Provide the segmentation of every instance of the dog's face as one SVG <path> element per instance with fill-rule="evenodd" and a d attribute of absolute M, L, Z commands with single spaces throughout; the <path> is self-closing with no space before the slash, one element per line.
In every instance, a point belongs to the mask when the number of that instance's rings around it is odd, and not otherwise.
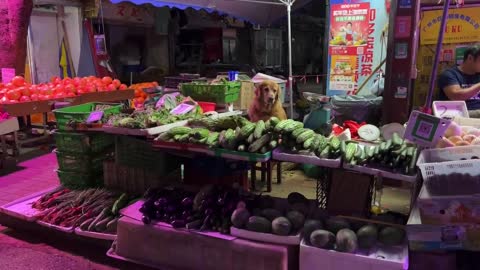
<path fill-rule="evenodd" d="M 272 81 L 264 81 L 258 86 L 256 90 L 256 94 L 257 98 L 267 105 L 272 105 L 277 101 L 280 94 L 280 88 L 278 84 Z"/>

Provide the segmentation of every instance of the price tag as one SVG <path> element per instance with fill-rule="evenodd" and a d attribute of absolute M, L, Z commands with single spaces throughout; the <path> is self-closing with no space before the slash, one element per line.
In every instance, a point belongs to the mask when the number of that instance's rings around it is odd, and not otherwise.
<path fill-rule="evenodd" d="M 86 123 L 93 123 L 101 120 L 103 116 L 103 111 L 94 111 L 92 112 L 91 112 L 88 118 L 87 117 Z"/>
<path fill-rule="evenodd" d="M 176 100 L 176 97 L 180 94 L 177 92 L 173 92 L 175 93 L 167 94 L 163 95 L 158 101 L 155 106 L 157 107 L 155 108 L 158 108 L 163 107 L 167 98 L 171 98 L 175 100 Z"/>
<path fill-rule="evenodd" d="M 421 146 L 430 147 L 435 146 L 438 141 L 445 133 L 451 121 L 450 120 L 438 118 L 434 116 L 422 113 L 418 111 L 412 111 L 408 123 L 405 133 L 404 137 L 409 140 Z"/>
<path fill-rule="evenodd" d="M 180 115 L 185 114 L 189 112 L 195 108 L 195 106 L 189 104 L 183 103 L 179 105 L 170 112 L 171 114 Z"/>
<path fill-rule="evenodd" d="M 15 69 L 13 68 L 2 68 L 1 71 L 2 79 L 2 83 L 6 84 L 11 82 L 11 81 L 15 75 Z"/>

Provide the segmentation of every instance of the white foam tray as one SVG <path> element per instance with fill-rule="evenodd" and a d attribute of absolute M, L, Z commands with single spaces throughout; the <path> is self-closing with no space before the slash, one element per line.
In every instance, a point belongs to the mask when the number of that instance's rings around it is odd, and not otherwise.
<path fill-rule="evenodd" d="M 233 236 L 237 236 L 239 238 L 256 241 L 268 243 L 278 244 L 285 245 L 299 245 L 301 241 L 300 234 L 288 236 L 281 236 L 268 233 L 264 233 L 254 232 L 242 229 L 234 228 L 236 227 L 231 227 L 230 231 Z"/>
<path fill-rule="evenodd" d="M 173 269 L 169 269 L 162 266 L 160 269 L 160 267 L 153 264 L 146 263 L 139 260 L 130 259 L 119 255 L 117 254 L 116 253 L 114 249 L 115 243 L 113 243 L 112 248 L 109 249 L 106 254 L 108 257 L 123 261 L 133 263 L 150 267 L 156 269 L 167 270 L 171 270 Z"/>
<path fill-rule="evenodd" d="M 37 220 L 36 222 L 41 225 L 45 227 L 46 227 L 60 231 L 67 233 L 73 233 L 74 229 L 74 227 L 64 227 L 51 224 L 43 221 Z"/>
<path fill-rule="evenodd" d="M 403 247 L 379 248 L 369 254 L 364 254 L 358 253 L 354 254 L 322 249 L 306 245 L 303 240 L 300 246 L 300 266 L 299 270 L 309 270 L 313 269 L 332 270 L 343 270 L 347 269 L 364 270 L 408 270 L 408 246 Z"/>
<path fill-rule="evenodd" d="M 83 231 L 78 227 L 74 229 L 75 234 L 87 237 L 105 240 L 109 240 L 112 241 L 116 240 L 117 235 L 116 234 L 100 233 L 99 232 Z"/>
<path fill-rule="evenodd" d="M 40 198 L 45 194 L 55 189 L 54 187 L 50 189 L 35 193 L 9 203 L 4 205 L 0 208 L 0 212 L 13 217 L 23 220 L 31 222 L 37 220 L 36 215 L 42 212 L 42 211 L 32 208 L 32 204 Z"/>

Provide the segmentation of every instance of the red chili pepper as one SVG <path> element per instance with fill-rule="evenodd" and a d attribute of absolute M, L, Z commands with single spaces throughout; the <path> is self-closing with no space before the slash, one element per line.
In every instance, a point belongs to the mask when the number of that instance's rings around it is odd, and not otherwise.
<path fill-rule="evenodd" d="M 332 127 L 332 131 L 333 135 L 337 136 L 341 134 L 344 130 L 344 128 L 336 124 L 335 123 Z"/>
<path fill-rule="evenodd" d="M 352 139 L 354 139 L 358 138 L 358 129 L 362 126 L 366 124 L 365 122 L 360 123 L 360 124 L 356 122 L 351 120 L 348 120 L 344 122 L 344 128 L 347 129 L 347 128 L 351 130 L 350 131 Z"/>

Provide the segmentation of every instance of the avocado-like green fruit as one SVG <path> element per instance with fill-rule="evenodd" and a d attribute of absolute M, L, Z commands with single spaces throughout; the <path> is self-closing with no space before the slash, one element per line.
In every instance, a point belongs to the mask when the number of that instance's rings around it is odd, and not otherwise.
<path fill-rule="evenodd" d="M 309 203 L 308 199 L 302 194 L 297 192 L 293 192 L 288 195 L 287 200 L 290 205 L 292 205 L 296 203 L 300 203 L 307 204 Z"/>
<path fill-rule="evenodd" d="M 280 235 L 285 236 L 289 235 L 292 229 L 292 225 L 290 221 L 287 218 L 283 217 L 278 217 L 274 219 L 272 223 L 272 232 L 277 235 Z"/>
<path fill-rule="evenodd" d="M 250 217 L 250 215 L 249 211 L 245 208 L 238 208 L 233 212 L 231 217 L 231 221 L 234 227 L 239 228 L 243 228 L 246 224 L 248 221 Z"/>
<path fill-rule="evenodd" d="M 359 248 L 364 249 L 370 249 L 374 247 L 376 245 L 378 237 L 378 230 L 376 226 L 374 225 L 365 225 L 358 230 L 357 233 L 358 244 Z"/>
<path fill-rule="evenodd" d="M 281 216 L 282 216 L 282 214 L 279 210 L 270 208 L 268 208 L 263 210 L 261 215 L 271 221 L 272 221 L 277 218 Z"/>
<path fill-rule="evenodd" d="M 305 221 L 305 217 L 301 212 L 295 211 L 289 211 L 286 216 L 288 220 L 292 223 L 293 229 L 296 231 L 300 230 L 303 226 Z"/>
<path fill-rule="evenodd" d="M 324 230 L 316 230 L 311 233 L 309 240 L 312 246 L 325 249 L 333 249 L 336 241 L 336 238 L 334 234 L 328 231 Z"/>
<path fill-rule="evenodd" d="M 403 244 L 405 237 L 405 231 L 402 229 L 394 227 L 384 227 L 380 232 L 378 238 L 379 242 L 387 246 L 394 246 Z"/>
<path fill-rule="evenodd" d="M 352 230 L 348 229 L 342 229 L 337 232 L 336 239 L 336 247 L 337 251 L 343 252 L 352 253 L 356 251 L 358 246 L 358 242 L 356 234 Z"/>
<path fill-rule="evenodd" d="M 272 228 L 272 224 L 270 221 L 263 217 L 257 216 L 251 216 L 248 220 L 247 224 L 246 225 L 246 229 L 251 231 L 265 233 L 270 233 Z"/>
<path fill-rule="evenodd" d="M 349 229 L 351 228 L 349 223 L 346 219 L 337 217 L 332 217 L 326 220 L 326 227 L 328 231 L 330 231 L 335 234 L 342 229 Z"/>
<path fill-rule="evenodd" d="M 310 244 L 310 237 L 313 231 L 319 230 L 323 229 L 323 223 L 321 222 L 322 221 L 309 219 L 305 221 L 303 229 L 303 237 L 307 243 L 308 244 Z"/>

